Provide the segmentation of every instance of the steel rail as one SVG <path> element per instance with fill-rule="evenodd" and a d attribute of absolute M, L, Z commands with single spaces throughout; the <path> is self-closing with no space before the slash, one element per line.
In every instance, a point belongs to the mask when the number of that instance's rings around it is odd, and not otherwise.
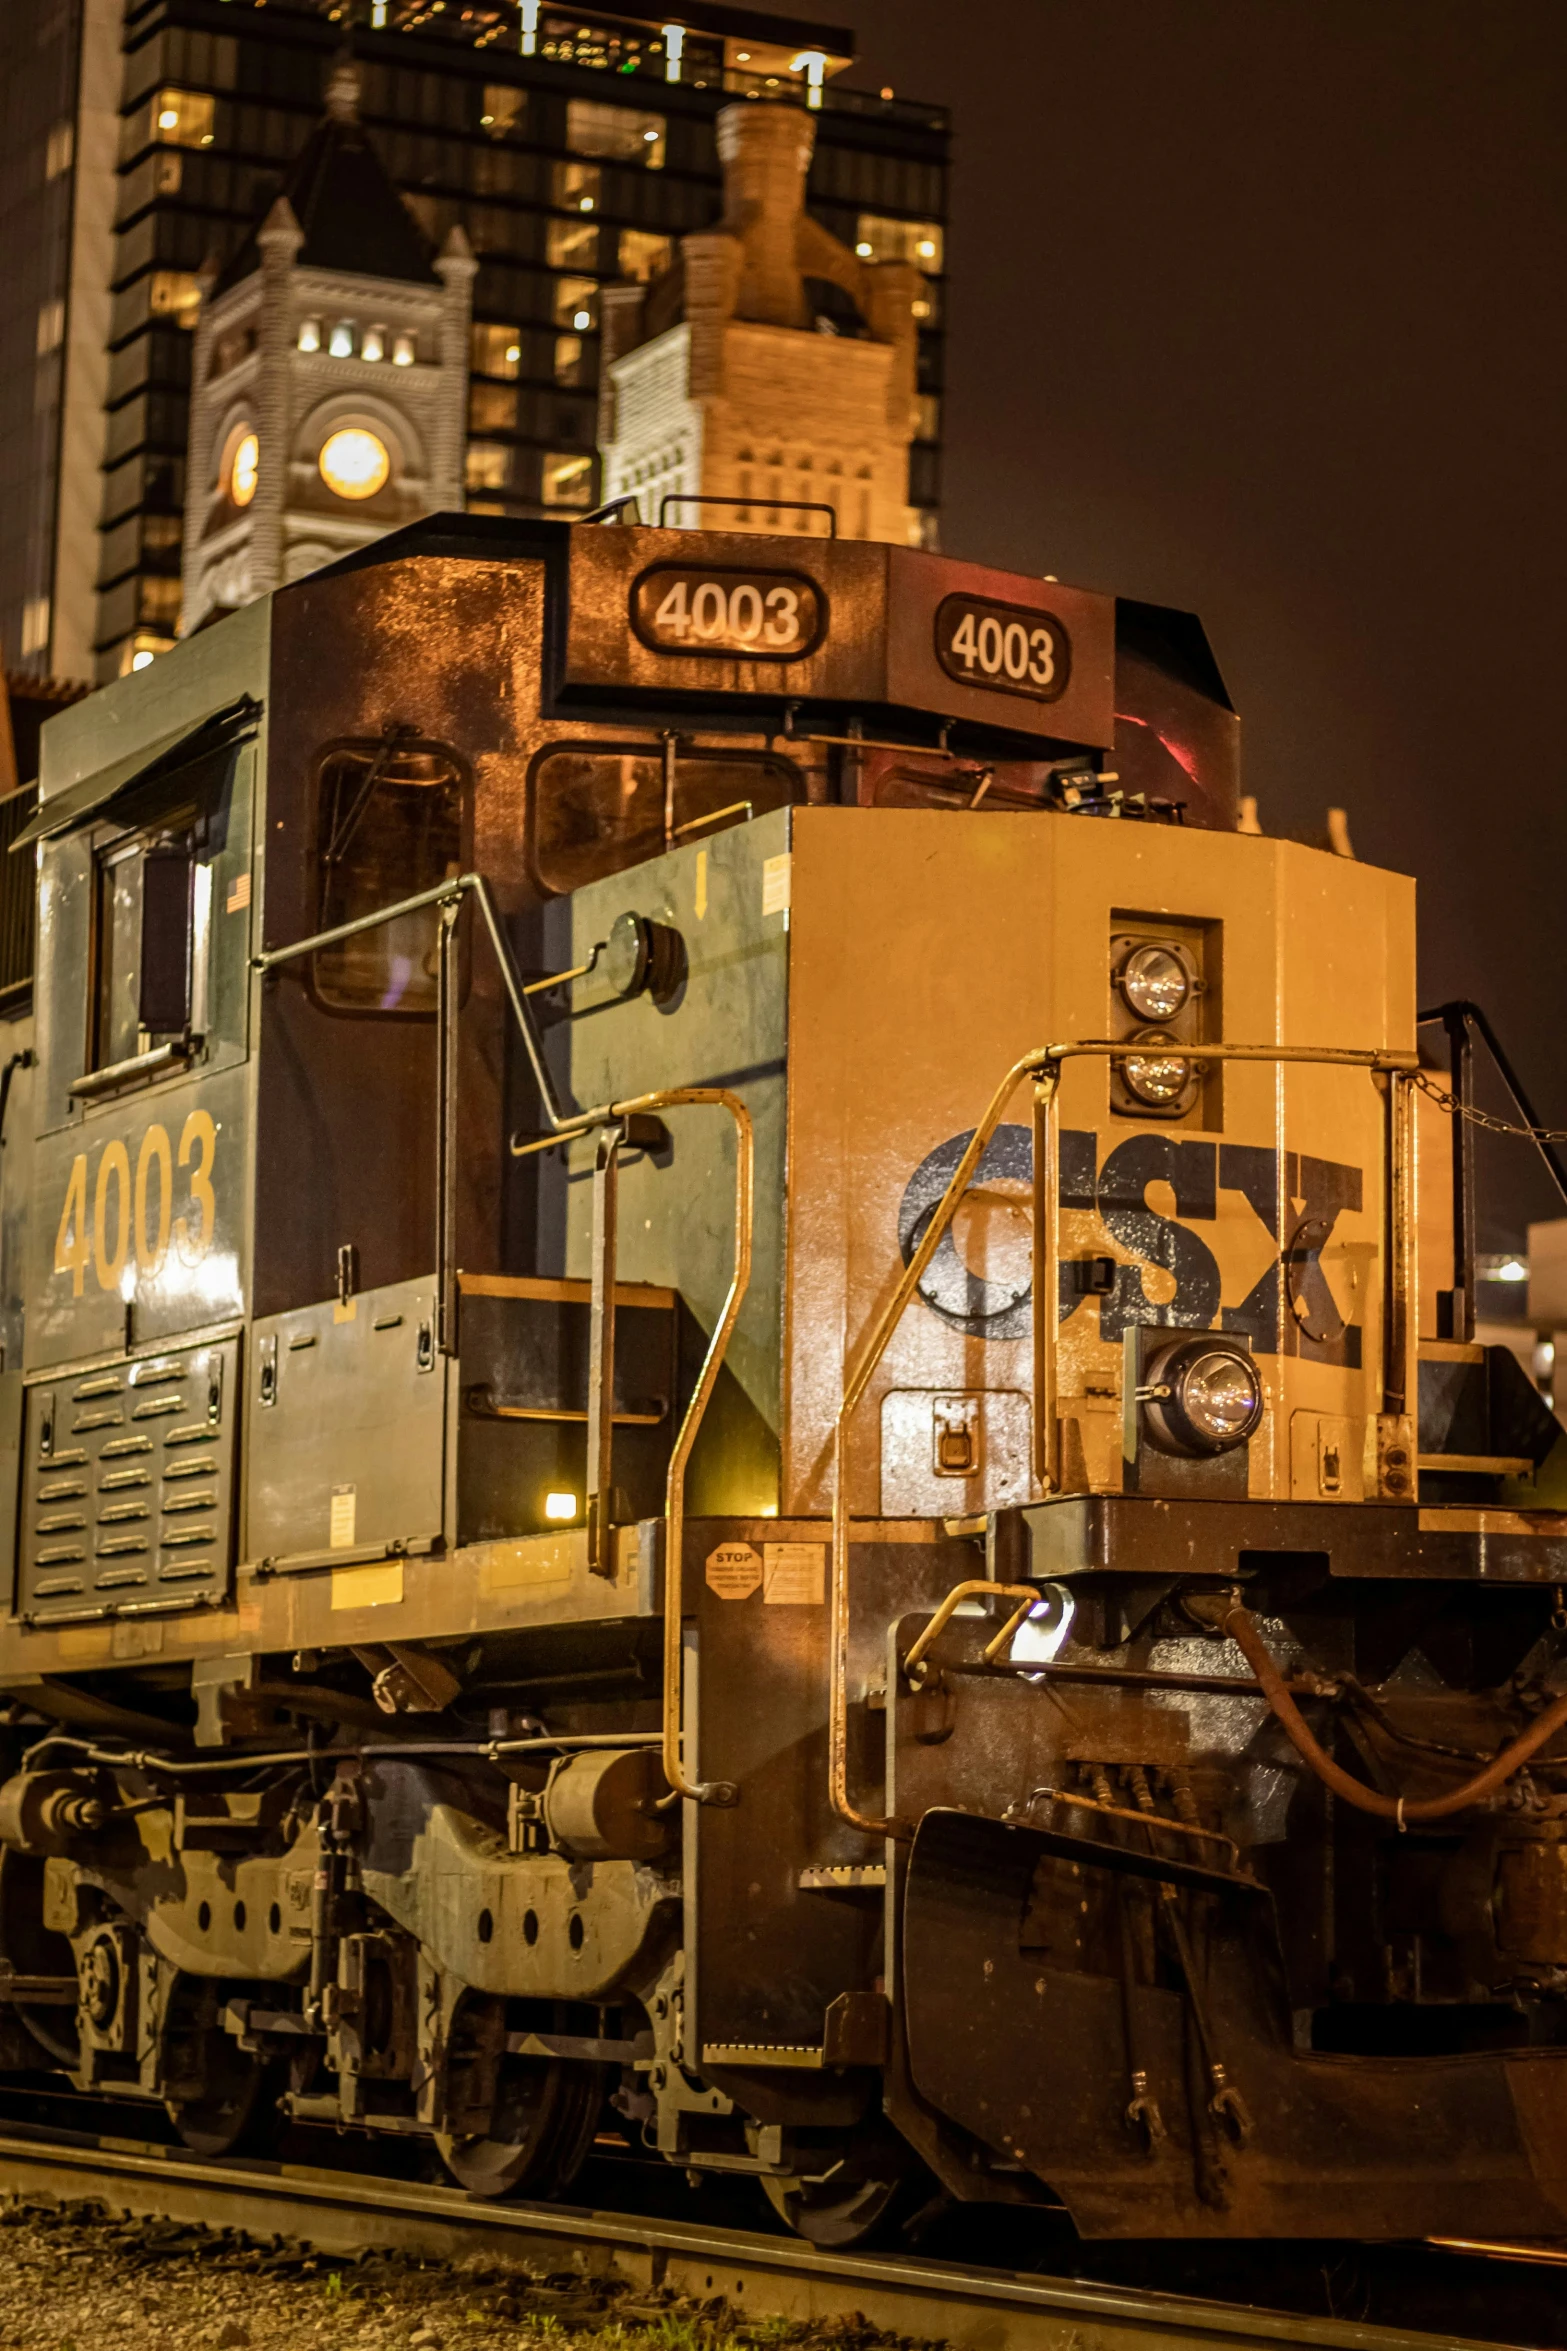
<path fill-rule="evenodd" d="M 975 2351 L 1362 2351 L 1499 2351 L 1495 2343 L 1214 2302 L 1138 2288 L 971 2268 L 910 2255 L 838 2254 L 796 2239 L 556 2205 L 496 2204 L 445 2189 L 252 2161 L 215 2162 L 118 2141 L 85 2146 L 12 2126 L 0 2134 L 0 2190 L 101 2200 L 115 2210 L 262 2236 L 291 2235 L 332 2257 L 384 2246 L 436 2261 L 479 2257 L 615 2280 L 631 2291 L 663 2288 L 679 2296 L 724 2296 L 748 2315 L 823 2322 L 862 2314 L 884 2330 Z"/>

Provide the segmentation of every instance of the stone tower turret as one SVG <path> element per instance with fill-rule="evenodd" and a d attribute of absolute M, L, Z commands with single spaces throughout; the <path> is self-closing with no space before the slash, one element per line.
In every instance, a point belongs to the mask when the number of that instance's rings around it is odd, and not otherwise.
<path fill-rule="evenodd" d="M 433 255 L 358 119 L 359 77 L 350 57 L 333 69 L 324 119 L 290 170 L 281 193 L 203 300 L 194 341 L 185 516 L 182 630 L 276 588 L 428 511 L 461 506 L 474 256 L 459 226 Z"/>

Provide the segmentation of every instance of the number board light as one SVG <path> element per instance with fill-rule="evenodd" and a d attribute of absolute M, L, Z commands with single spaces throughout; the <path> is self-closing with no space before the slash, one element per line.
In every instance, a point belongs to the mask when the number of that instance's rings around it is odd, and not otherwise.
<path fill-rule="evenodd" d="M 630 617 L 636 635 L 646 647 L 661 654 L 796 662 L 813 652 L 827 631 L 826 597 L 821 589 L 803 573 L 661 564 L 642 573 L 631 586 Z"/>
<path fill-rule="evenodd" d="M 943 599 L 934 618 L 935 657 L 946 674 L 960 683 L 1028 697 L 1041 702 L 1055 701 L 1065 690 L 1071 675 L 1071 646 L 1067 630 L 1052 613 L 955 593 Z"/>

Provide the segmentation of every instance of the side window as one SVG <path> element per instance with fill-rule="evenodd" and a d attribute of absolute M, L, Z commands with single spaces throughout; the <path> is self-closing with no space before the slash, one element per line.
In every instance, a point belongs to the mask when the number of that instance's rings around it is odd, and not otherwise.
<path fill-rule="evenodd" d="M 319 930 L 330 930 L 425 891 L 462 872 L 466 766 L 452 749 L 439 743 L 393 737 L 332 745 L 317 760 L 314 791 Z M 354 1015 L 426 1016 L 436 1011 L 438 912 L 433 906 L 361 932 L 313 956 L 312 993 L 326 1010 Z"/>
<path fill-rule="evenodd" d="M 211 901 L 205 826 L 190 812 L 152 827 L 108 839 L 94 850 L 95 954 L 89 1069 L 108 1070 L 167 1044 L 191 1042 L 203 1019 L 196 992 L 204 979 Z"/>
<path fill-rule="evenodd" d="M 540 886 L 559 895 L 662 854 L 666 847 L 700 839 L 728 825 L 807 798 L 804 777 L 792 761 L 771 754 L 680 746 L 670 794 L 661 746 L 581 743 L 553 747 L 536 760 L 529 799 L 532 869 Z"/>

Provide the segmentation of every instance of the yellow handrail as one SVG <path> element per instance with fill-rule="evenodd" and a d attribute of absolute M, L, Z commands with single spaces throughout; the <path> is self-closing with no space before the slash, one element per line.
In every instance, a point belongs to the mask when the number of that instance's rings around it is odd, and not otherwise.
<path fill-rule="evenodd" d="M 684 1491 L 687 1466 L 749 1285 L 752 1254 L 754 1185 L 754 1128 L 747 1106 L 728 1088 L 665 1089 L 610 1106 L 613 1120 L 685 1106 L 718 1106 L 729 1112 L 736 1130 L 735 1261 L 730 1286 L 672 1450 L 666 1480 L 662 1710 L 662 1757 L 665 1776 L 675 1796 L 698 1802 L 733 1802 L 735 1791 L 729 1782 L 699 1783 L 687 1779 L 682 1763 L 682 1632 Z"/>
<path fill-rule="evenodd" d="M 1123 1059 L 1147 1051 L 1137 1040 L 1082 1039 L 1047 1045 L 1019 1057 L 998 1084 L 918 1244 L 846 1378 L 833 1436 L 833 1508 L 829 1643 L 829 1799 L 839 1819 L 873 1836 L 893 1834 L 892 1820 L 858 1811 L 848 1791 L 848 1716 L 849 1560 L 848 1441 L 850 1421 L 963 1198 L 1015 1090 L 1029 1076 L 1036 1082 L 1036 1140 L 1053 1172 L 1055 1104 L 1062 1062 L 1075 1058 Z M 1036 1243 L 1042 1244 L 1034 1271 L 1036 1474 L 1044 1492 L 1055 1488 L 1054 1433 L 1045 1423 L 1046 1408 L 1053 1423 L 1057 1200 L 1040 1203 L 1040 1170 L 1036 1164 Z M 1373 1049 L 1207 1044 L 1191 1047 L 1193 1061 L 1264 1062 L 1365 1068 L 1370 1074 L 1406 1079 L 1419 1067 L 1417 1054 Z M 1407 1159 L 1412 1129 L 1398 1087 L 1389 1124 L 1394 1312 L 1389 1318 L 1389 1346 L 1400 1329 L 1407 1335 L 1411 1320 L 1403 1294 L 1411 1275 Z"/>

